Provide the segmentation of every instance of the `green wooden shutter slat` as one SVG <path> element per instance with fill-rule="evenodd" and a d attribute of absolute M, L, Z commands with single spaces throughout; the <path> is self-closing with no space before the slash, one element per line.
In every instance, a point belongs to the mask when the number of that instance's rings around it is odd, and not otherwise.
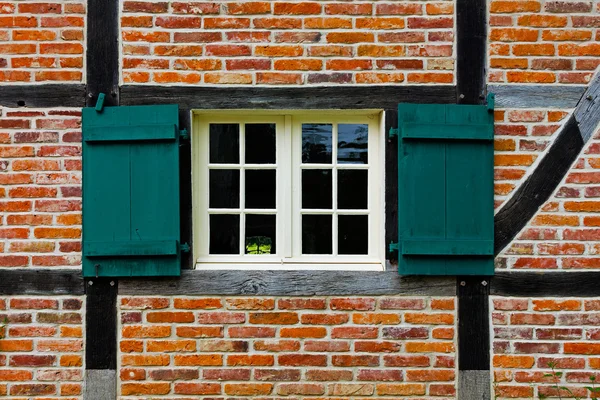
<path fill-rule="evenodd" d="M 493 248 L 494 244 L 493 240 L 428 240 L 424 239 L 420 240 L 415 239 L 413 240 L 402 240 L 401 251 L 403 255 L 421 255 L 425 254 L 434 255 L 493 255 Z"/>
<path fill-rule="evenodd" d="M 169 241 L 134 241 L 112 242 L 86 242 L 85 249 L 83 255 L 89 257 L 116 256 L 143 256 L 176 255 L 178 250 L 178 244 L 177 240 L 171 240 Z"/>
<path fill-rule="evenodd" d="M 407 123 L 402 126 L 402 139 L 437 139 L 468 140 L 493 140 L 493 126 L 481 124 L 466 125 L 434 124 Z"/>
<path fill-rule="evenodd" d="M 99 112 L 92 108 L 83 108 L 83 276 L 175 276 L 180 274 L 180 254 L 179 250 L 180 228 L 179 199 L 179 138 L 177 105 L 106 107 Z"/>
<path fill-rule="evenodd" d="M 88 129 L 85 141 L 90 142 L 119 141 L 134 141 L 141 140 L 145 141 L 154 140 L 175 140 L 177 136 L 177 126 L 173 124 L 159 124 L 155 125 L 124 126 L 98 127 L 92 127 Z"/>
<path fill-rule="evenodd" d="M 493 114 L 484 106 L 412 104 L 400 104 L 398 108 L 399 123 L 398 162 L 399 273 L 406 275 L 488 275 L 493 273 Z"/>

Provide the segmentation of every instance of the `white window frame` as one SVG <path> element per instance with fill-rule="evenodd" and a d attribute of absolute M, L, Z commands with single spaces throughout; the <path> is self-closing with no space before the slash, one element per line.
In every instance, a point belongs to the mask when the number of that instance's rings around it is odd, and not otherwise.
<path fill-rule="evenodd" d="M 385 122 L 383 110 L 196 110 L 192 112 L 192 183 L 193 215 L 193 253 L 196 263 L 196 269 L 251 270 L 342 270 L 381 271 L 385 269 L 385 245 L 384 241 L 385 209 L 384 199 L 385 177 Z M 276 244 L 276 255 L 208 255 L 209 234 L 203 233 L 209 230 L 209 213 L 228 214 L 240 214 L 241 209 L 221 210 L 215 211 L 208 208 L 209 156 L 209 127 L 210 123 L 240 123 L 240 170 L 244 169 L 244 123 L 276 123 L 276 176 L 277 194 L 275 214 L 277 219 Z M 368 164 L 343 164 L 343 168 L 349 169 L 360 168 L 368 170 L 368 187 L 369 232 L 368 255 L 301 255 L 301 218 L 300 214 L 301 194 L 300 182 L 301 170 L 301 123 L 334 123 L 332 143 L 332 162 L 335 169 L 337 157 L 337 124 L 358 123 L 369 125 Z M 334 197 L 334 212 L 310 210 L 310 214 L 334 214 L 332 232 L 335 252 L 337 237 L 337 215 L 365 214 L 365 212 L 347 210 L 337 211 Z M 244 196 L 243 172 L 240 178 L 240 207 Z M 251 214 L 264 213 L 273 214 L 273 211 L 251 210 Z M 226 166 L 211 164 L 210 168 L 231 168 L 230 163 Z M 244 230 L 244 218 L 240 220 L 240 236 Z M 335 177 L 331 187 L 337 192 Z M 251 169 L 259 169 L 264 167 L 253 164 Z M 240 239 L 240 250 L 246 245 Z M 319 164 L 307 166 L 316 169 Z M 273 168 L 272 164 L 263 168 Z"/>

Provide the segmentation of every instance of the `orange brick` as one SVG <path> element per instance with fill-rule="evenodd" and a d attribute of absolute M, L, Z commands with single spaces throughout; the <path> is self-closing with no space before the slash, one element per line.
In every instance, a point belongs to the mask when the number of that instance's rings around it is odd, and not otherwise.
<path fill-rule="evenodd" d="M 425 385 L 423 384 L 405 383 L 385 384 L 377 384 L 376 387 L 377 395 L 395 395 L 404 396 L 425 395 Z"/>

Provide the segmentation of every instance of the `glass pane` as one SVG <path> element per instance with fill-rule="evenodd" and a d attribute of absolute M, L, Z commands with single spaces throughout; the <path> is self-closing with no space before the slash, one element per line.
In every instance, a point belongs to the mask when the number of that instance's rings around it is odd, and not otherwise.
<path fill-rule="evenodd" d="M 302 208 L 309 209 L 332 209 L 332 170 L 327 170 L 317 169 L 315 170 L 302 170 Z"/>
<path fill-rule="evenodd" d="M 302 124 L 302 163 L 332 163 L 332 124 Z"/>
<path fill-rule="evenodd" d="M 209 130 L 210 134 L 210 148 L 209 157 L 210 163 L 231 163 L 235 164 L 239 163 L 239 124 L 210 124 Z"/>
<path fill-rule="evenodd" d="M 245 254 L 276 254 L 276 215 L 260 215 L 248 214 L 246 218 L 245 247 Z"/>
<path fill-rule="evenodd" d="M 266 164 L 274 164 L 276 161 L 276 131 L 275 124 L 245 124 L 245 163 Z"/>
<path fill-rule="evenodd" d="M 368 254 L 368 216 L 364 215 L 338 215 L 338 254 L 360 254 L 364 255 Z"/>
<path fill-rule="evenodd" d="M 338 170 L 338 209 L 367 209 L 368 199 L 368 170 Z"/>
<path fill-rule="evenodd" d="M 246 190 L 245 203 L 245 208 L 275 209 L 276 205 L 276 170 L 245 170 L 245 186 Z"/>
<path fill-rule="evenodd" d="M 368 163 L 368 124 L 338 124 L 338 153 L 337 157 L 339 163 L 364 164 Z"/>
<path fill-rule="evenodd" d="M 209 207 L 214 208 L 239 208 L 240 186 L 240 171 L 231 169 L 215 170 L 214 169 L 209 171 Z"/>
<path fill-rule="evenodd" d="M 302 215 L 302 254 L 332 254 L 332 215 Z"/>
<path fill-rule="evenodd" d="M 210 215 L 210 230 L 209 253 L 212 254 L 239 254 L 239 244 L 240 216 L 236 214 L 237 215 Z"/>

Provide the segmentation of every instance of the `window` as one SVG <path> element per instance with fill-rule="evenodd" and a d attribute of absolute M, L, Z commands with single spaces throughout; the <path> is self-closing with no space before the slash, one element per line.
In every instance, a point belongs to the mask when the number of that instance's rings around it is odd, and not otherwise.
<path fill-rule="evenodd" d="M 198 111 L 193 116 L 193 165 L 194 251 L 198 268 L 249 269 L 337 269 L 382 270 L 384 257 L 383 224 L 384 150 L 382 112 L 378 110 L 344 111 L 319 111 L 308 112 Z"/>

